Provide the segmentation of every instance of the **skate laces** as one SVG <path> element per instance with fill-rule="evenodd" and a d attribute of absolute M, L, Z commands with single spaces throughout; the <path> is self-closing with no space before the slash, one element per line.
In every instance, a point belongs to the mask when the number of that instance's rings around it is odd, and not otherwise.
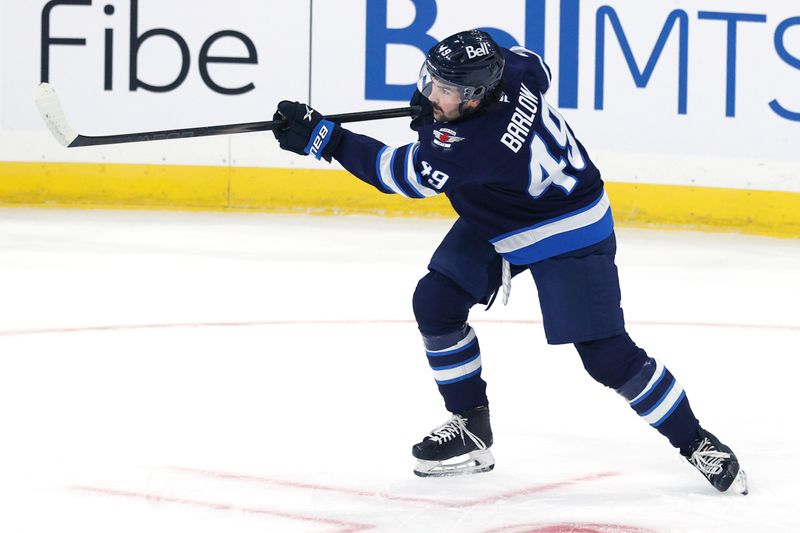
<path fill-rule="evenodd" d="M 688 459 L 694 466 L 707 476 L 720 474 L 723 469 L 723 460 L 730 459 L 731 454 L 717 450 L 710 440 L 706 437 Z"/>
<path fill-rule="evenodd" d="M 450 420 L 430 432 L 429 438 L 439 444 L 450 441 L 458 435 L 461 437 L 462 443 L 465 443 L 465 435 L 470 438 L 479 449 L 485 449 L 486 445 L 479 437 L 467 429 L 466 425 L 467 419 L 455 413 Z"/>

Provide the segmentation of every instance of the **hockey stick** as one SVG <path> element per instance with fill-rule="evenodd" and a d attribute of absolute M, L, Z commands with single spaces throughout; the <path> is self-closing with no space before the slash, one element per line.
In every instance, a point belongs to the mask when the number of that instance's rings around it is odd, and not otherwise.
<path fill-rule="evenodd" d="M 65 147 L 74 147 L 91 146 L 186 138 L 254 132 L 269 131 L 279 127 L 285 121 L 277 120 L 202 127 L 100 136 L 87 136 L 76 134 L 67 121 L 55 89 L 49 83 L 42 83 L 37 88 L 35 101 L 41 115 L 56 140 Z M 419 113 L 419 105 L 410 107 L 387 109 L 374 111 L 358 112 L 326 116 L 328 120 L 338 123 L 354 122 L 413 116 Z"/>

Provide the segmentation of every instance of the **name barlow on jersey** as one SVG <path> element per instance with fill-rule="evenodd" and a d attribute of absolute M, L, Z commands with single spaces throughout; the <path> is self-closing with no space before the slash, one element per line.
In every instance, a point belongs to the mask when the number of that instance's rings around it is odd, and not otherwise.
<path fill-rule="evenodd" d="M 539 109 L 539 102 L 538 97 L 534 94 L 522 83 L 520 86 L 520 92 L 518 100 L 518 104 L 507 126 L 506 131 L 501 138 L 501 142 L 515 153 L 518 153 L 525 143 L 532 127 Z"/>

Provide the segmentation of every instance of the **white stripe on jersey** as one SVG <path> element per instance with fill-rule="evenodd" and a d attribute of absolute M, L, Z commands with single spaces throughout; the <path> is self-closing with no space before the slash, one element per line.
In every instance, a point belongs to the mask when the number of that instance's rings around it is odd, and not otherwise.
<path fill-rule="evenodd" d="M 420 142 L 416 142 L 408 147 L 406 158 L 406 167 L 407 171 L 406 180 L 422 197 L 429 197 L 437 195 L 438 192 L 422 184 L 422 178 L 416 170 L 414 166 L 414 158 L 419 147 Z"/>
<path fill-rule="evenodd" d="M 380 173 L 379 177 L 382 183 L 389 189 L 395 193 L 404 196 L 409 197 L 398 185 L 394 178 L 392 164 L 394 155 L 398 149 L 386 147 L 378 154 L 380 159 L 379 164 Z"/>
<path fill-rule="evenodd" d="M 511 235 L 493 243 L 497 253 L 509 253 L 530 246 L 550 237 L 588 226 L 597 222 L 603 218 L 610 207 L 610 202 L 605 190 L 600 200 L 591 208 L 568 217 Z"/>

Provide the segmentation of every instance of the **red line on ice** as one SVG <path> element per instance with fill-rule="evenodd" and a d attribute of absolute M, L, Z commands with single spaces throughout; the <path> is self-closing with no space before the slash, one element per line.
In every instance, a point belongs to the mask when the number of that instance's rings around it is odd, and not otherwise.
<path fill-rule="evenodd" d="M 603 472 L 520 489 L 492 496 L 470 500 L 448 500 L 395 495 L 387 493 L 354 489 L 310 483 L 283 480 L 268 477 L 185 468 L 174 468 L 176 471 L 217 478 L 253 482 L 316 491 L 332 492 L 345 495 L 374 498 L 383 500 L 425 504 L 451 508 L 465 508 L 486 505 L 522 496 L 558 489 L 564 487 L 621 475 L 614 472 Z"/>
<path fill-rule="evenodd" d="M 272 478 L 252 475 L 221 472 L 200 469 L 182 468 L 173 468 L 177 471 L 209 477 L 239 481 L 253 482 L 307 490 L 329 492 L 354 496 L 371 497 L 388 500 L 439 505 L 447 505 L 447 502 L 423 498 L 399 496 L 379 492 L 328 486 L 318 484 L 283 480 Z"/>
<path fill-rule="evenodd" d="M 331 519 L 315 516 L 303 515 L 264 508 L 243 507 L 225 503 L 204 501 L 160 495 L 142 492 L 129 491 L 98 487 L 84 486 L 75 486 L 75 490 L 103 495 L 145 500 L 149 502 L 162 503 L 171 503 L 200 508 L 227 511 L 235 511 L 247 514 L 258 515 L 264 515 L 325 525 L 334 526 L 338 528 L 334 533 L 354 533 L 377 527 L 373 525 Z"/>
<path fill-rule="evenodd" d="M 543 485 L 530 487 L 508 492 L 495 496 L 467 502 L 459 506 L 470 507 L 478 505 L 485 505 L 509 499 L 557 489 L 569 486 L 616 476 L 621 474 L 613 472 L 602 472 L 585 476 L 568 479 Z"/>
<path fill-rule="evenodd" d="M 44 334 L 62 334 L 75 333 L 102 332 L 191 328 L 227 328 L 275 326 L 320 325 L 406 324 L 414 324 L 415 320 L 407 319 L 380 319 L 374 320 L 322 319 L 318 320 L 278 320 L 227 322 L 196 322 L 179 323 L 112 325 L 12 330 L 0 331 L 0 337 L 26 336 Z M 782 330 L 787 331 L 800 331 L 800 325 L 751 324 L 739 323 L 688 322 L 672 321 L 628 321 L 629 325 L 648 326 L 687 327 Z M 473 324 L 501 324 L 518 325 L 541 324 L 542 320 L 474 320 Z"/>

